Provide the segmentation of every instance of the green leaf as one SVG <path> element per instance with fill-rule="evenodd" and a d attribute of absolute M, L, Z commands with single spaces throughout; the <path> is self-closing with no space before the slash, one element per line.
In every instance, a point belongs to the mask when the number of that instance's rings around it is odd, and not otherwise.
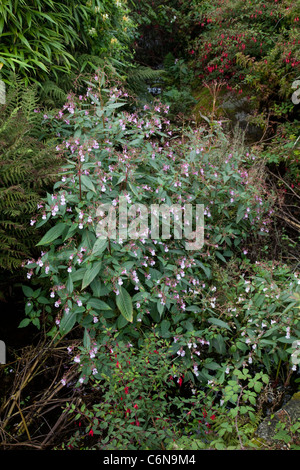
<path fill-rule="evenodd" d="M 219 333 L 219 335 L 211 340 L 211 343 L 212 345 L 216 350 L 219 354 L 225 354 L 226 352 L 226 345 L 223 337 Z"/>
<path fill-rule="evenodd" d="M 124 103 L 117 102 L 119 103 L 112 103 L 107 106 L 107 109 L 115 109 L 123 106 L 127 103 L 124 102 Z"/>
<path fill-rule="evenodd" d="M 117 328 L 120 329 L 124 328 L 128 323 L 128 321 L 121 313 L 118 318 L 116 324 Z"/>
<path fill-rule="evenodd" d="M 204 363 L 204 367 L 210 370 L 216 370 L 220 369 L 220 365 L 217 363 L 212 361 L 210 362 Z"/>
<path fill-rule="evenodd" d="M 130 188 L 134 194 L 137 198 L 138 199 L 140 200 L 141 199 L 141 195 L 139 194 L 135 185 L 131 183 L 129 183 Z"/>
<path fill-rule="evenodd" d="M 259 294 L 254 300 L 254 305 L 258 307 L 261 307 L 265 301 L 265 296 L 261 294 Z"/>
<path fill-rule="evenodd" d="M 157 302 L 157 310 L 160 316 L 161 317 L 163 313 L 165 307 L 160 301 L 159 299 Z"/>
<path fill-rule="evenodd" d="M 65 241 L 70 238 L 76 233 L 77 229 L 77 225 L 75 224 L 73 224 L 69 229 L 65 236 L 63 241 Z"/>
<path fill-rule="evenodd" d="M 70 295 L 73 291 L 73 283 L 71 275 L 69 273 L 67 282 L 66 287 L 67 291 Z"/>
<path fill-rule="evenodd" d="M 226 263 L 226 259 L 224 257 L 220 252 L 216 251 L 215 253 L 217 257 L 221 260 Z"/>
<path fill-rule="evenodd" d="M 50 243 L 57 239 L 58 237 L 62 235 L 67 226 L 65 223 L 59 223 L 53 227 L 44 235 L 40 241 L 36 246 L 45 245 Z"/>
<path fill-rule="evenodd" d="M 282 343 L 288 343 L 286 344 L 292 343 L 296 340 L 298 339 L 295 337 L 285 338 L 287 337 L 280 337 L 276 340 Z"/>
<path fill-rule="evenodd" d="M 88 350 L 89 350 L 91 345 L 91 341 L 90 336 L 87 329 L 85 328 L 84 332 L 83 341 L 83 346 Z"/>
<path fill-rule="evenodd" d="M 99 279 L 98 277 L 98 279 L 94 279 L 90 285 L 92 292 L 95 297 L 101 297 L 102 294 L 101 289 L 101 283 Z"/>
<path fill-rule="evenodd" d="M 118 308 L 123 316 L 127 321 L 132 322 L 133 320 L 133 309 L 132 300 L 128 292 L 123 287 L 119 287 L 119 295 L 116 296 L 116 303 Z"/>
<path fill-rule="evenodd" d="M 100 299 L 92 298 L 86 303 L 92 308 L 98 310 L 112 310 L 110 306 L 108 304 L 101 300 Z"/>
<path fill-rule="evenodd" d="M 244 205 L 240 205 L 237 212 L 236 223 L 239 223 L 241 221 L 245 214 L 245 207 Z"/>
<path fill-rule="evenodd" d="M 95 243 L 93 247 L 92 254 L 92 255 L 97 256 L 99 255 L 106 249 L 107 245 L 107 240 L 102 238 L 98 238 Z"/>
<path fill-rule="evenodd" d="M 90 179 L 87 175 L 81 175 L 81 181 L 87 189 L 88 189 L 96 193 L 95 187 L 94 186 Z"/>
<path fill-rule="evenodd" d="M 208 321 L 209 322 L 215 325 L 219 326 L 223 328 L 226 328 L 227 330 L 231 330 L 230 326 L 225 322 L 219 319 L 213 318 L 209 318 Z"/>
<path fill-rule="evenodd" d="M 50 303 L 48 299 L 47 298 L 43 296 L 39 296 L 37 300 L 38 302 L 42 304 L 47 305 Z"/>
<path fill-rule="evenodd" d="M 170 334 L 169 329 L 171 324 L 170 321 L 166 320 L 163 320 L 161 324 L 161 333 L 163 337 L 168 336 Z"/>
<path fill-rule="evenodd" d="M 30 324 L 30 319 L 28 318 L 26 318 L 22 320 L 19 325 L 18 328 L 22 328 L 28 326 L 29 322 Z"/>
<path fill-rule="evenodd" d="M 33 318 L 32 321 L 33 325 L 37 327 L 39 330 L 40 328 L 40 322 L 39 318 Z"/>
<path fill-rule="evenodd" d="M 22 288 L 23 292 L 26 297 L 32 297 L 34 292 L 33 289 L 28 286 L 22 286 Z"/>
<path fill-rule="evenodd" d="M 199 265 L 204 272 L 207 278 L 209 279 L 211 275 L 211 271 L 209 267 L 205 266 L 203 263 L 199 262 L 197 264 Z"/>
<path fill-rule="evenodd" d="M 187 311 L 191 311 L 195 313 L 199 313 L 203 310 L 199 307 L 194 305 L 195 306 L 190 306 L 185 309 Z"/>
<path fill-rule="evenodd" d="M 65 312 L 61 320 L 59 329 L 63 336 L 70 332 L 74 325 L 76 321 L 76 313 L 71 311 L 72 312 L 66 313 Z"/>
<path fill-rule="evenodd" d="M 283 429 L 281 430 L 275 434 L 272 438 L 275 439 L 282 441 L 283 441 L 287 444 L 291 441 L 291 437 L 288 433 L 288 432 Z"/>
<path fill-rule="evenodd" d="M 299 302 L 297 301 L 298 302 L 293 302 L 288 305 L 282 313 L 282 315 L 284 315 L 291 309 L 298 306 Z"/>
<path fill-rule="evenodd" d="M 83 278 L 81 290 L 85 289 L 95 278 L 98 275 L 101 268 L 102 263 L 99 261 L 93 264 L 90 264 L 85 273 Z"/>
<path fill-rule="evenodd" d="M 254 389 L 257 393 L 261 393 L 260 392 L 263 386 L 262 383 L 258 382 L 257 381 L 254 385 Z"/>
<path fill-rule="evenodd" d="M 73 283 L 83 279 L 84 275 L 86 271 L 86 268 L 82 267 L 75 271 L 72 271 L 72 275 L 71 273 Z"/>

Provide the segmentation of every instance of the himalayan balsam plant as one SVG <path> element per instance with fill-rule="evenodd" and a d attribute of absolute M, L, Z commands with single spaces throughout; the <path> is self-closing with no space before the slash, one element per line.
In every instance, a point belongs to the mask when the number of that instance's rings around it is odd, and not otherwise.
<path fill-rule="evenodd" d="M 283 361 L 288 361 L 288 352 L 282 350 L 297 337 L 297 302 L 291 302 L 291 296 L 298 283 L 297 277 L 292 276 L 290 289 L 274 279 L 261 281 L 258 276 L 247 279 L 247 267 L 243 278 L 236 280 L 235 288 L 227 289 L 225 278 L 218 280 L 220 265 L 224 267 L 237 257 L 239 263 L 247 262 L 247 252 L 259 237 L 267 236 L 270 229 L 273 201 L 254 170 L 255 156 L 231 149 L 219 123 L 214 122 L 206 127 L 187 130 L 183 136 L 177 128 L 171 128 L 168 118 L 168 107 L 157 102 L 151 110 L 147 105 L 141 110 L 130 112 L 130 101 L 127 92 L 116 86 L 110 88 L 101 72 L 90 82 L 86 94 L 81 96 L 71 95 L 60 113 L 45 120 L 58 136 L 57 152 L 61 155 L 62 165 L 61 179 L 54 185 L 53 192 L 39 203 L 39 215 L 30 222 L 34 226 L 48 228 L 38 245 L 42 248 L 40 258 L 26 262 L 27 276 L 31 284 L 23 288 L 27 298 L 26 317 L 20 326 L 33 322 L 39 327 L 42 318 L 46 322 L 51 335 L 81 335 L 83 348 L 74 358 L 80 367 L 79 383 L 102 378 L 101 364 L 95 368 L 93 358 L 106 330 L 119 331 L 121 336 L 138 347 L 141 336 L 151 328 L 172 344 L 172 359 L 184 365 L 184 380 L 214 388 L 227 381 L 232 370 L 253 363 L 263 364 L 271 372 Z M 141 204 L 149 208 L 156 204 L 179 205 L 183 212 L 186 204 L 203 205 L 205 222 L 203 248 L 195 250 L 186 250 L 186 240 L 175 236 L 151 238 L 131 208 Z M 97 236 L 100 222 L 106 219 L 103 203 L 116 210 L 116 230 L 120 233 L 120 198 L 128 203 L 128 225 L 135 228 L 136 237 L 132 239 L 118 236 L 105 239 Z M 270 350 L 276 353 L 274 361 L 269 357 Z M 283 323 L 279 319 L 287 305 Z"/>

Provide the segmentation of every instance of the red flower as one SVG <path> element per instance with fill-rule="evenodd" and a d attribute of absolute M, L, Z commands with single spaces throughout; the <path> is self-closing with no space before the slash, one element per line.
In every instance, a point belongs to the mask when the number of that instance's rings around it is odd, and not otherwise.
<path fill-rule="evenodd" d="M 94 435 L 93 429 L 92 428 L 89 432 L 89 435 L 92 436 Z"/>
<path fill-rule="evenodd" d="M 125 387 L 124 392 L 125 390 L 125 394 L 128 394 L 129 390 L 128 387 Z"/>

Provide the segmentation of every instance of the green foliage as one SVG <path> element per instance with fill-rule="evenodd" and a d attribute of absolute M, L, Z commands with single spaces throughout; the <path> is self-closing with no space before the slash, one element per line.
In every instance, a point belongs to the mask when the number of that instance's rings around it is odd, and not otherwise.
<path fill-rule="evenodd" d="M 194 71 L 201 80 L 211 80 L 226 81 L 229 89 L 234 88 L 241 93 L 247 94 L 259 104 L 260 111 L 266 111 L 266 115 L 281 117 L 283 111 L 277 108 L 285 102 L 285 117 L 293 112 L 293 105 L 291 101 L 291 85 L 300 73 L 299 46 L 299 3 L 282 1 L 261 3 L 260 1 L 246 2 L 238 0 L 231 0 L 227 2 L 219 1 L 216 5 L 206 1 L 192 3 L 188 16 L 189 20 L 200 25 L 200 30 L 195 38 L 191 38 L 189 50 Z"/>
<path fill-rule="evenodd" d="M 1 213 L 0 230 L 1 249 L 0 254 L 0 267 L 5 270 L 16 270 L 26 258 L 36 255 L 34 245 L 37 241 L 39 235 L 33 236 L 29 221 L 36 214 L 37 206 L 47 187 L 51 187 L 57 176 L 58 161 L 54 147 L 40 141 L 42 116 L 37 110 L 37 102 L 36 91 L 33 87 L 24 89 L 21 81 L 17 81 L 14 85 L 8 88 L 6 105 L 0 105 L 0 140 L 1 144 L 0 155 L 1 164 L 0 175 L 1 186 L 0 193 L 0 209 Z"/>
<path fill-rule="evenodd" d="M 75 21 L 68 4 L 49 1 L 41 2 L 37 0 L 32 6 L 23 1 L 16 2 L 8 1 L 2 2 L 0 9 L 1 17 L 1 50 L 0 61 L 4 66 L 2 71 L 4 78 L 8 79 L 11 70 L 23 76 L 28 83 L 30 74 L 34 77 L 45 77 L 48 73 L 51 64 L 53 73 L 59 70 L 66 72 L 70 69 L 73 58 L 66 48 L 66 44 L 74 45 L 76 38 L 74 25 Z"/>
<path fill-rule="evenodd" d="M 291 100 L 291 84 L 299 74 L 298 37 L 299 6 L 297 2 L 265 2 L 217 1 L 128 2 L 133 14 L 121 0 L 23 2 L 4 1 L 0 7 L 0 63 L 2 78 L 9 84 L 7 104 L 0 109 L 1 177 L 0 267 L 5 273 L 25 266 L 28 282 L 23 287 L 25 314 L 19 328 L 32 324 L 39 329 L 44 328 L 51 340 L 67 339 L 71 370 L 77 372 L 75 391 L 81 395 L 64 409 L 79 427 L 60 447 L 105 450 L 159 450 L 242 449 L 256 445 L 252 439 L 262 415 L 262 405 L 269 382 L 288 385 L 295 375 L 295 343 L 300 337 L 299 319 L 300 273 L 279 262 L 262 260 L 273 240 L 276 197 L 268 187 L 262 163 L 284 165 L 286 180 L 295 195 L 299 177 L 297 120 L 278 127 L 278 138 L 264 152 L 248 151 L 239 141 L 230 141 L 217 120 L 217 99 L 223 89 L 251 93 L 257 106 L 253 122 L 267 127 L 294 115 L 295 109 Z M 183 128 L 178 124 L 180 115 L 185 119 L 195 102 L 192 90 L 205 79 L 203 100 L 212 102 L 208 118 Z M 279 424 L 276 438 L 297 449 L 298 425 Z M 195 219 L 188 217 L 188 205 L 203 209 L 204 227 L 199 208 Z M 53 108 L 62 107 L 48 113 L 38 110 L 38 99 Z M 160 101 L 150 95 L 151 87 L 161 89 Z M 138 63 L 132 65 L 133 52 L 129 49 L 134 39 Z M 21 77 L 15 84 L 9 72 L 18 72 Z M 41 85 L 23 89 L 24 82 Z M 133 102 L 130 93 L 141 100 Z M 66 385 L 67 372 L 61 383 Z M 127 91 L 119 85 L 126 82 Z"/>
<path fill-rule="evenodd" d="M 184 59 L 175 58 L 173 54 L 169 53 L 164 60 L 164 66 L 165 76 L 161 98 L 162 102 L 167 103 L 170 107 L 170 118 L 176 121 L 180 117 L 184 119 L 189 116 L 194 107 L 197 102 L 193 96 L 192 88 L 191 84 L 194 78 L 193 73 Z"/>
<path fill-rule="evenodd" d="M 107 330 L 103 336 L 102 344 L 98 343 L 93 347 L 93 343 L 87 340 L 85 346 L 73 351 L 76 361 L 80 360 L 81 367 L 86 370 L 92 363 L 95 380 L 93 387 L 96 393 L 101 395 L 101 399 L 92 405 L 84 402 L 80 407 L 72 406 L 67 406 L 65 410 L 85 429 L 83 433 L 76 432 L 68 442 L 69 446 L 82 448 L 86 443 L 86 437 L 92 436 L 88 449 L 111 450 L 119 449 L 126 450 L 165 449 L 169 442 L 178 437 L 184 432 L 184 426 L 194 420 L 198 422 L 203 419 L 203 401 L 205 397 L 206 407 L 210 399 L 200 392 L 185 399 L 181 392 L 182 380 L 180 380 L 182 370 L 171 361 L 168 343 L 152 333 L 140 339 L 139 348 L 135 348 L 132 344 L 119 339 L 119 335 Z M 89 351 L 89 360 L 85 355 Z M 202 428 L 206 429 L 204 422 Z"/>
<path fill-rule="evenodd" d="M 276 433 L 273 437 L 274 441 L 278 444 L 278 441 L 283 442 L 288 445 L 291 450 L 299 450 L 300 446 L 299 447 L 300 424 L 299 419 L 297 423 L 292 424 L 286 420 L 276 423 Z"/>
<path fill-rule="evenodd" d="M 270 238 L 274 200 L 267 190 L 260 166 L 256 169 L 256 156 L 237 145 L 230 145 L 218 122 L 208 121 L 206 126 L 183 130 L 171 125 L 167 116 L 169 107 L 158 102 L 133 113 L 121 109 L 130 104 L 127 92 L 116 86 L 109 88 L 104 72 L 99 72 L 90 82 L 86 94 L 78 96 L 71 94 L 61 111 L 45 119 L 44 125 L 59 136 L 57 150 L 64 160 L 61 177 L 41 204 L 41 216 L 36 216 L 37 228 L 49 226 L 38 244 L 43 250 L 35 260 L 29 259 L 26 265 L 28 276 L 37 287 L 27 291 L 26 323 L 38 325 L 42 314 L 51 337 L 80 335 L 79 354 L 74 358 L 79 364 L 79 383 L 88 386 L 105 377 L 112 377 L 105 402 L 113 414 L 111 382 L 115 394 L 117 374 L 103 369 L 107 363 L 98 352 L 110 339 L 108 332 L 118 332 L 118 344 L 132 344 L 137 358 L 144 357 L 145 338 L 151 332 L 168 343 L 171 364 L 180 371 L 178 384 L 208 396 L 217 395 L 214 406 L 229 409 L 228 418 L 243 420 L 236 434 L 241 442 L 251 433 L 255 419 L 257 397 L 268 377 L 287 381 L 295 369 L 291 365 L 292 344 L 299 336 L 299 273 L 294 274 L 285 266 L 257 261 L 258 247 Z M 190 249 L 186 239 L 195 240 L 195 220 L 186 221 L 192 226 L 181 235 L 177 224 L 168 234 L 161 231 L 154 236 L 158 224 L 163 230 L 170 228 L 166 215 L 154 213 L 157 225 L 151 226 L 151 239 L 142 215 L 143 210 L 163 205 L 172 210 L 176 221 L 184 204 L 203 206 L 205 221 L 203 245 Z M 157 435 L 167 440 L 171 428 L 161 434 L 149 428 L 145 416 L 141 414 L 142 432 L 136 431 L 140 442 L 133 442 L 130 437 L 138 425 L 126 425 L 117 405 L 111 427 L 102 423 L 107 445 L 111 448 L 125 445 L 129 448 L 157 447 Z M 102 434 L 94 420 L 94 412 L 88 408 L 89 427 L 86 432 Z M 199 419 L 183 425 L 180 432 L 197 434 Z M 126 375 L 122 391 L 135 376 L 131 368 Z M 101 407 L 96 410 L 104 421 L 108 410 Z M 136 381 L 134 394 L 146 385 Z M 125 234 L 123 215 L 128 212 Z M 157 374 L 167 369 L 157 364 Z M 186 406 L 182 396 L 178 408 Z M 251 252 L 257 263 L 251 263 Z M 169 410 L 167 401 L 163 413 Z M 202 426 L 199 432 L 206 434 Z"/>
<path fill-rule="evenodd" d="M 0 64 L 3 64 L 2 78 L 9 83 L 11 71 L 22 77 L 26 85 L 35 81 L 40 84 L 49 80 L 55 83 L 56 87 L 51 89 L 53 93 L 58 92 L 57 88 L 64 77 L 74 73 L 79 74 L 82 70 L 80 57 L 88 55 L 90 62 L 95 63 L 99 57 L 103 58 L 113 56 L 114 60 L 125 61 L 132 58 L 129 45 L 133 39 L 134 26 L 128 15 L 128 10 L 124 2 L 118 1 L 99 0 L 81 1 L 67 0 L 63 2 L 44 1 L 36 0 L 32 2 L 6 0 L 0 4 L 0 35 L 1 39 L 0 50 Z"/>
<path fill-rule="evenodd" d="M 189 130 L 182 136 L 170 128 L 166 117 L 167 107 L 157 104 L 153 113 L 131 114 L 117 110 L 125 104 L 126 93 L 116 87 L 105 92 L 102 76 L 92 93 L 92 83 L 86 96 L 78 98 L 72 95 L 58 118 L 50 120 L 51 125 L 56 127 L 62 140 L 57 149 L 66 155 L 61 181 L 55 183 L 53 195 L 49 193 L 44 201 L 37 228 L 49 222 L 52 226 L 38 244 L 45 249 L 37 260 L 27 262 L 28 275 L 50 280 L 51 306 L 57 313 L 53 332 L 60 329 L 62 334 L 68 334 L 76 323 L 87 329 L 96 341 L 103 327 L 117 329 L 133 340 L 139 338 L 140 327 L 148 328 L 156 323 L 156 330 L 165 338 L 175 338 L 173 344 L 174 356 L 183 357 L 187 372 L 186 380 L 226 383 L 227 368 L 240 367 L 249 361 L 263 364 L 269 374 L 276 374 L 282 363 L 288 362 L 289 346 L 299 333 L 297 323 L 297 301 L 291 300 L 299 282 L 284 267 L 249 265 L 246 255 L 252 244 L 256 255 L 259 238 L 268 236 L 273 200 L 265 191 L 263 179 L 259 187 L 252 154 L 240 155 L 238 150 L 229 149 L 226 139 L 217 123 L 204 128 Z M 124 238 L 121 232 L 121 216 L 127 203 L 175 206 L 178 200 L 182 203 L 204 205 L 205 234 L 203 250 L 189 250 L 184 239 L 179 239 L 175 230 L 171 237 L 160 234 L 158 239 L 147 238 L 147 230 L 137 224 L 133 214 L 129 215 L 128 228 Z M 108 219 L 104 217 L 108 207 L 114 208 L 119 233 L 104 240 L 99 236 Z M 231 261 L 233 272 L 240 272 L 240 277 L 230 280 L 219 270 Z M 287 279 L 290 275 L 293 288 L 286 288 Z M 282 311 L 286 312 L 285 321 L 278 321 Z M 196 361 L 194 354 L 201 352 L 201 362 Z M 38 306 L 29 312 L 35 318 Z M 168 135 L 174 136 L 171 147 Z M 49 291 L 43 296 L 49 299 Z M 268 279 L 273 272 L 273 280 Z"/>

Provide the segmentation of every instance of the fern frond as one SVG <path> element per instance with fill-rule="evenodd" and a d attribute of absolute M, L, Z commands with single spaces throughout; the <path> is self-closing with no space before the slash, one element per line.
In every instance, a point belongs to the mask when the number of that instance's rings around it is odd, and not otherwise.
<path fill-rule="evenodd" d="M 157 69 L 153 69 L 149 67 L 143 66 L 138 66 L 135 68 L 131 68 L 127 76 L 127 88 L 134 93 L 137 94 L 148 92 L 147 91 L 149 87 L 158 86 L 158 84 L 162 83 L 165 74 L 164 70 Z"/>
<path fill-rule="evenodd" d="M 67 98 L 67 94 L 66 90 L 56 84 L 54 81 L 49 80 L 44 82 L 43 82 L 41 87 L 39 91 L 40 97 L 39 97 L 41 102 L 42 102 L 47 106 L 58 106 L 65 102 Z"/>
<path fill-rule="evenodd" d="M 24 89 L 17 79 L 8 90 L 6 104 L 0 107 L 0 270 L 12 271 L 21 265 L 24 258 L 33 257 L 34 247 L 40 234 L 33 235 L 30 222 L 36 215 L 37 204 L 56 180 L 59 167 L 59 161 L 54 148 L 54 143 L 42 142 L 40 138 L 42 115 L 36 111 L 38 101 L 37 90 L 35 86 Z"/>

